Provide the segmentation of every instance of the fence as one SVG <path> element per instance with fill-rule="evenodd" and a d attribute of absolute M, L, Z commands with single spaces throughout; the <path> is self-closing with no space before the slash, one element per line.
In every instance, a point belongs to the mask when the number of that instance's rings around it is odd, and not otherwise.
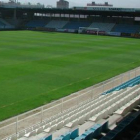
<path fill-rule="evenodd" d="M 80 91 L 63 98 L 59 100 L 53 102 L 46 105 L 33 110 L 28 112 L 12 118 L 7 120 L 0 123 L 0 139 L 6 140 L 5 136 L 6 137 L 15 134 L 19 133 L 19 134 L 24 130 L 26 129 L 28 131 L 33 130 L 39 127 L 40 126 L 42 126 L 44 121 L 49 121 L 49 118 L 58 114 L 69 109 L 70 108 L 76 107 L 80 105 L 84 102 L 87 102 L 97 97 L 102 93 L 125 82 L 140 75 L 140 67 L 137 68 L 122 74 L 110 79 L 93 86 Z"/>

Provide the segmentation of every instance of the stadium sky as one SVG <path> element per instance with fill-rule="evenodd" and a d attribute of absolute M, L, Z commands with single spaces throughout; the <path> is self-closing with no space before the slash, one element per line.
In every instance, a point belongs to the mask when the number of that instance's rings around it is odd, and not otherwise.
<path fill-rule="evenodd" d="M 110 2 L 109 3 L 114 5 L 114 7 L 123 7 L 128 8 L 126 7 L 131 8 L 140 8 L 140 0 L 68 0 L 70 3 L 70 7 L 75 6 L 86 6 L 87 3 L 92 3 L 90 2 L 95 1 L 97 3 L 104 3 L 106 1 Z M 40 2 L 42 4 L 48 5 L 52 5 L 54 8 L 56 5 L 56 1 L 59 1 L 57 0 L 18 0 L 19 2 L 24 3 L 28 3 L 28 2 L 32 3 L 36 3 Z M 6 2 L 9 0 L 3 0 L 2 1 Z"/>

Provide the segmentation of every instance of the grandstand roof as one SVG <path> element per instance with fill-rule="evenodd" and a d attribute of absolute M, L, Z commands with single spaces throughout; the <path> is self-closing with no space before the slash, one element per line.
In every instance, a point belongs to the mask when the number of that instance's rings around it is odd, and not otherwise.
<path fill-rule="evenodd" d="M 15 10 L 16 9 L 17 11 L 17 12 L 36 13 L 44 13 L 61 14 L 72 14 L 89 15 L 95 15 L 112 16 L 121 16 L 136 17 L 140 17 L 140 9 L 136 8 L 114 8 L 108 7 L 110 8 L 106 7 L 108 8 L 102 7 L 75 7 L 68 9 L 49 8 L 11 8 L 0 7 L 0 12 L 5 11 Z"/>

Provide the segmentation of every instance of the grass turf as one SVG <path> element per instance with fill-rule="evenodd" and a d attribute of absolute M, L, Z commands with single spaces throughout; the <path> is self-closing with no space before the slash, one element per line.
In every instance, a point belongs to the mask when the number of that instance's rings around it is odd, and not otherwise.
<path fill-rule="evenodd" d="M 21 113 L 32 109 L 52 101 L 68 95 L 72 93 L 107 79 L 126 71 L 136 67 L 140 65 L 140 39 L 123 38 L 115 37 L 99 36 L 95 36 L 74 34 L 52 33 L 48 33 L 28 31 L 6 31 L 0 33 L 0 100 L 0 120 L 2 120 Z"/>

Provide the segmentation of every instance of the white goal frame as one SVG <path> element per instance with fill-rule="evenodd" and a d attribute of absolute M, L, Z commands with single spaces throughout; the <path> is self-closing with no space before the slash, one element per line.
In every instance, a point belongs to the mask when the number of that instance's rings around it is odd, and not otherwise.
<path fill-rule="evenodd" d="M 99 33 L 99 28 L 95 28 L 85 27 L 79 27 L 78 32 L 79 34 L 82 33 L 83 30 L 86 30 L 97 31 L 97 36 Z"/>

